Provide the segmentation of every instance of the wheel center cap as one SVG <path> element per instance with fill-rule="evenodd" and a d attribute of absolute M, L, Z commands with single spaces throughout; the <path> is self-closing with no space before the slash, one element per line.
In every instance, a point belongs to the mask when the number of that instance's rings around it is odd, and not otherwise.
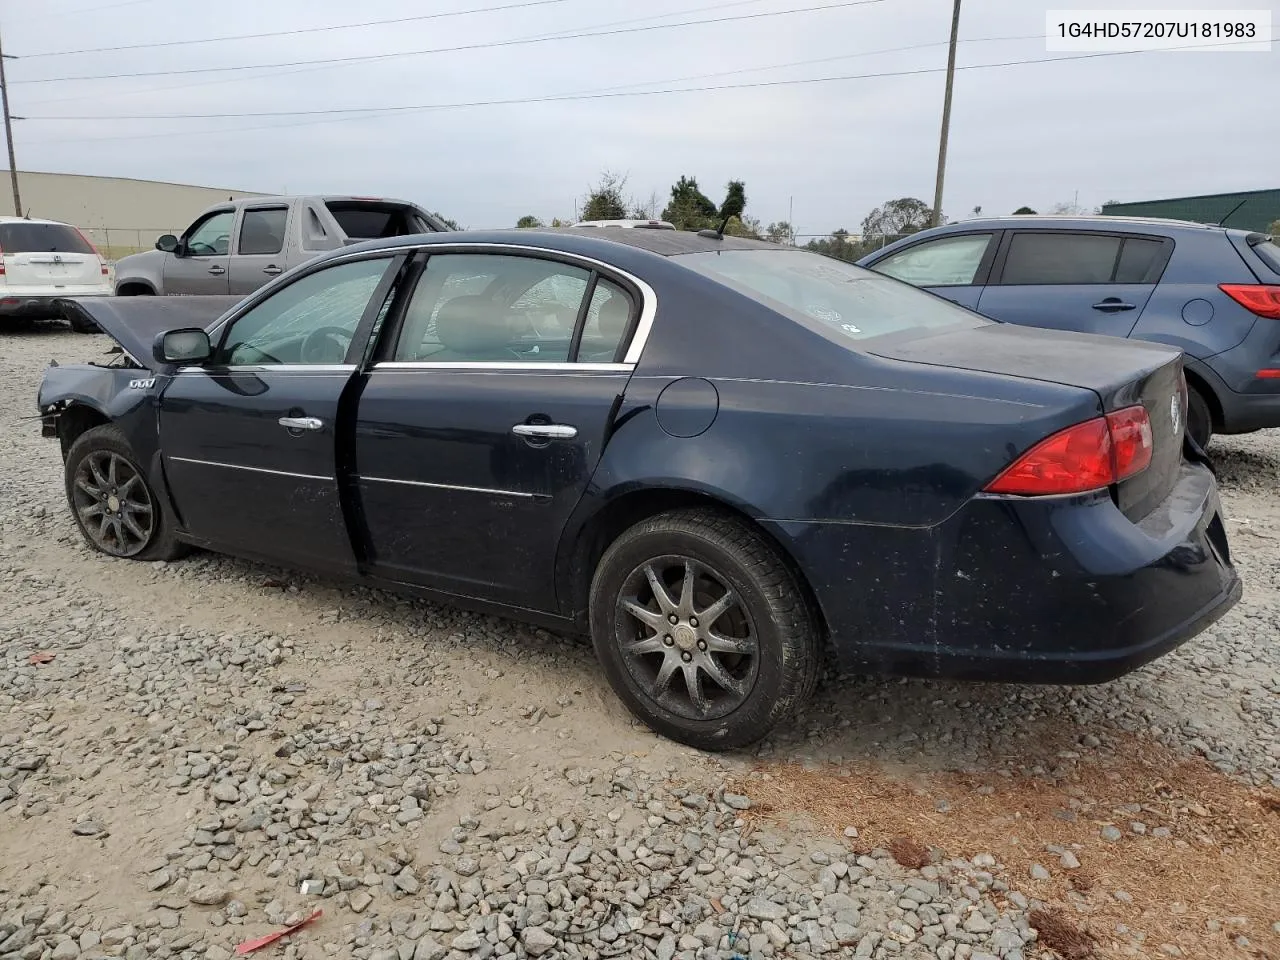
<path fill-rule="evenodd" d="M 114 495 L 109 497 L 107 503 L 108 509 L 112 512 L 118 512 L 120 508 L 120 500 Z"/>
<path fill-rule="evenodd" d="M 683 623 L 676 626 L 673 631 L 672 636 L 676 646 L 683 651 L 690 652 L 696 648 L 697 638 L 696 631 L 688 625 Z"/>

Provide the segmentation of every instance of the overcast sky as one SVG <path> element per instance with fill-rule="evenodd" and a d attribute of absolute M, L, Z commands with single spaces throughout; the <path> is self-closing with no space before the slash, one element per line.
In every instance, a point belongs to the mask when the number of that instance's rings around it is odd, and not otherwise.
<path fill-rule="evenodd" d="M 675 178 L 691 174 L 718 203 L 730 177 L 746 181 L 749 213 L 766 222 L 787 218 L 792 200 L 796 230 L 808 234 L 858 226 L 870 208 L 890 197 L 932 198 L 944 80 L 943 72 L 744 89 L 426 110 L 317 123 L 317 117 L 157 119 L 159 115 L 323 110 L 355 107 L 467 103 L 615 90 L 645 90 L 945 68 L 951 0 L 875 0 L 854 6 L 834 0 L 560 0 L 516 9 L 294 36 L 46 57 L 41 53 L 326 26 L 514 4 L 517 0 L 244 0 L 197 4 L 176 0 L 0 0 L 4 46 L 14 114 L 19 169 L 157 179 L 255 191 L 381 194 L 411 199 L 473 227 L 510 226 L 523 214 L 566 217 L 603 169 L 625 174 L 635 199 L 664 198 Z M 1280 128 L 1270 120 L 1280 82 L 1280 42 L 1268 53 L 1161 52 L 957 72 L 944 210 L 955 219 L 976 207 L 999 215 L 1026 203 L 1043 212 L 1078 195 L 1080 205 L 1280 186 Z M 1047 4 L 1025 0 L 967 0 L 961 22 L 958 66 L 1064 56 L 1045 52 L 1044 27 Z M 623 29 L 822 6 L 833 9 L 594 37 L 388 58 L 382 61 L 139 78 L 36 82 L 52 78 L 264 64 L 428 50 L 570 32 Z M 1270 9 L 1280 31 L 1278 0 L 1167 0 L 1145 6 Z M 1145 5 L 1092 0 L 1093 7 Z"/>

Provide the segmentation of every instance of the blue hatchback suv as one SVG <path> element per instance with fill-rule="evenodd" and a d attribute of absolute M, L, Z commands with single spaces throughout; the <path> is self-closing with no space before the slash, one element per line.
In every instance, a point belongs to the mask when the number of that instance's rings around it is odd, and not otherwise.
<path fill-rule="evenodd" d="M 1189 391 L 1188 432 L 1203 448 L 1214 433 L 1233 434 L 1280 426 L 1280 246 L 1267 235 L 1189 222 L 1137 218 L 1015 216 L 959 222 L 913 234 L 861 259 L 858 264 L 918 286 L 999 321 L 1153 341 L 1183 349 Z"/>

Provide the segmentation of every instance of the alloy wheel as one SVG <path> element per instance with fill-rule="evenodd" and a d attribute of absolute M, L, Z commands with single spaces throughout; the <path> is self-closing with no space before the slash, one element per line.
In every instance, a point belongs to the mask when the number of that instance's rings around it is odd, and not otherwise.
<path fill-rule="evenodd" d="M 138 470 L 123 456 L 109 450 L 94 450 L 87 454 L 78 465 L 74 476 L 73 505 L 81 525 L 96 546 L 108 554 L 120 557 L 129 557 L 140 553 L 150 542 L 154 530 L 155 510 L 149 490 Z"/>

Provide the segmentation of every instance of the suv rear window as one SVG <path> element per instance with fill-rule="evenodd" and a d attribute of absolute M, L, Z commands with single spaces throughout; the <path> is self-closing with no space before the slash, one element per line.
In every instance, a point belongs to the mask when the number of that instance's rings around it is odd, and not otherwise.
<path fill-rule="evenodd" d="M 382 239 L 416 234 L 423 231 L 408 208 L 399 205 L 354 201 L 338 201 L 325 204 L 347 237 L 354 239 Z"/>
<path fill-rule="evenodd" d="M 94 251 L 87 241 L 73 228 L 64 224 L 41 223 L 11 223 L 0 224 L 0 253 L 33 253 L 46 252 L 69 253 L 93 255 Z"/>
<path fill-rule="evenodd" d="M 1276 273 L 1280 275 L 1280 246 L 1272 240 L 1267 240 L 1252 246 L 1252 250 Z"/>
<path fill-rule="evenodd" d="M 918 290 L 908 284 L 839 260 L 805 252 L 772 250 L 747 251 L 740 250 L 679 255 L 671 259 L 805 325 L 855 341 L 888 334 L 948 327 L 979 327 L 992 322 L 933 294 Z"/>

